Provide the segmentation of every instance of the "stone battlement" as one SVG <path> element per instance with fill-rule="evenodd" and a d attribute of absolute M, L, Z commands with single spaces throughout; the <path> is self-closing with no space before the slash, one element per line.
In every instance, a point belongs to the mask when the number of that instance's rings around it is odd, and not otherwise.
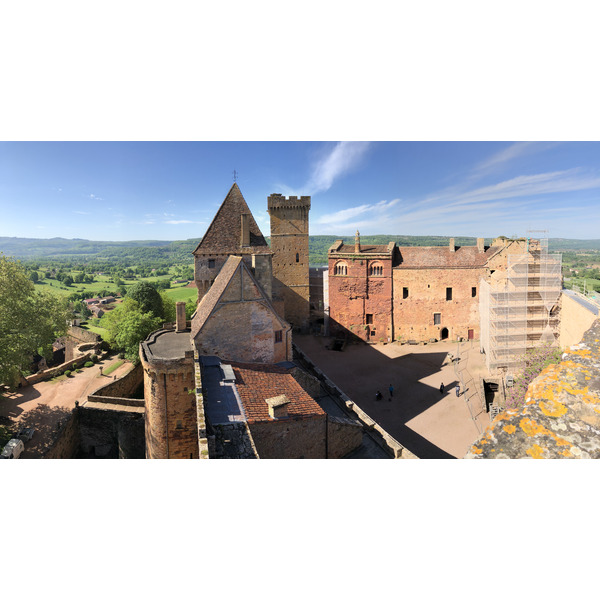
<path fill-rule="evenodd" d="M 280 194 L 271 194 L 268 198 L 268 209 L 287 208 L 306 208 L 310 209 L 311 205 L 311 196 L 300 196 L 302 197 L 294 196 L 286 197 Z"/>

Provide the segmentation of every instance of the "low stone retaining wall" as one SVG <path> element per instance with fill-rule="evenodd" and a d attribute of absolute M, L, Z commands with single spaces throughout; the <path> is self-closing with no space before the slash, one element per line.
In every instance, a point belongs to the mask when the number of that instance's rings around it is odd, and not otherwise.
<path fill-rule="evenodd" d="M 113 381 L 112 379 L 105 385 L 95 391 L 93 395 L 88 397 L 88 401 L 96 397 L 127 398 L 138 388 L 143 384 L 143 369 L 141 364 L 139 364 L 118 379 Z"/>
<path fill-rule="evenodd" d="M 374 434 L 380 438 L 381 444 L 394 458 L 402 459 L 411 458 L 418 458 L 403 446 L 388 433 L 374 420 L 351 400 L 348 396 L 341 391 L 334 382 L 327 377 L 324 372 L 319 369 L 302 350 L 293 344 L 294 351 L 304 364 L 319 380 L 327 392 L 344 403 L 347 409 L 355 413 L 361 423 Z"/>
<path fill-rule="evenodd" d="M 92 352 L 89 352 L 85 354 L 55 367 L 38 372 L 25 378 L 27 385 L 32 385 L 41 381 L 47 380 L 62 374 L 67 370 L 71 370 L 74 365 L 81 366 L 91 359 Z"/>

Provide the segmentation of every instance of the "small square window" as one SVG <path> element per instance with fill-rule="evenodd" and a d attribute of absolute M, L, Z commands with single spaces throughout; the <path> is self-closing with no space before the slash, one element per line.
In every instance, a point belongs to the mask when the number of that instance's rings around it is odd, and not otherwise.
<path fill-rule="evenodd" d="M 215 266 L 215 259 L 209 259 L 208 262 L 208 268 L 214 268 Z"/>
<path fill-rule="evenodd" d="M 434 325 L 438 325 L 441 324 L 441 313 L 434 313 Z"/>
<path fill-rule="evenodd" d="M 279 343 L 282 342 L 282 330 L 277 330 L 279 331 L 275 331 L 275 343 Z"/>
<path fill-rule="evenodd" d="M 404 299 L 408 298 L 409 294 L 409 291 L 407 287 L 403 287 L 403 299 Z"/>
<path fill-rule="evenodd" d="M 471 292 L 472 297 L 476 297 L 477 292 L 477 288 L 476 287 L 472 287 Z"/>
<path fill-rule="evenodd" d="M 452 289 L 453 288 L 450 287 L 446 288 L 446 299 L 447 301 L 451 301 L 452 299 Z"/>
<path fill-rule="evenodd" d="M 366 314 L 366 324 L 373 324 L 373 314 Z"/>
<path fill-rule="evenodd" d="M 372 337 L 376 335 L 376 329 L 375 331 L 374 329 L 370 331 L 370 336 L 372 336 Z"/>

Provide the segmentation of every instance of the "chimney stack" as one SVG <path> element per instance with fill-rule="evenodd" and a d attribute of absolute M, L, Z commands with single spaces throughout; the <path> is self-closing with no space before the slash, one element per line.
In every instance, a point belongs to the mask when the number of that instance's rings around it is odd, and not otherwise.
<path fill-rule="evenodd" d="M 249 214 L 241 214 L 241 245 L 242 247 L 246 246 L 250 246 L 249 218 Z"/>
<path fill-rule="evenodd" d="M 286 395 L 281 395 L 271 398 L 265 400 L 269 407 L 269 414 L 271 418 L 276 419 L 284 418 L 288 417 L 288 406 L 290 403 Z"/>
<path fill-rule="evenodd" d="M 180 301 L 176 303 L 176 332 L 180 332 L 186 330 L 186 323 L 185 302 Z"/>
<path fill-rule="evenodd" d="M 477 247 L 479 252 L 482 253 L 485 251 L 484 240 L 484 238 L 477 238 Z"/>
<path fill-rule="evenodd" d="M 360 235 L 358 230 L 357 229 L 355 236 L 355 253 L 359 253 L 361 252 L 360 243 Z"/>
<path fill-rule="evenodd" d="M 455 238 L 450 238 L 449 241 L 449 248 L 450 252 L 455 252 L 456 248 L 455 243 Z"/>

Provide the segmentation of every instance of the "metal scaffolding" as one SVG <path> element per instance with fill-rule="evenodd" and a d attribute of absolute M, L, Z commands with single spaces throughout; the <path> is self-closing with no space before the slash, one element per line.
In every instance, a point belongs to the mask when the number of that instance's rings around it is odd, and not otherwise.
<path fill-rule="evenodd" d="M 499 371 L 512 374 L 522 362 L 523 355 L 530 349 L 544 345 L 557 346 L 560 320 L 558 305 L 562 287 L 562 254 L 548 254 L 548 238 L 528 239 L 521 252 L 510 254 L 508 258 L 506 279 L 500 284 L 481 282 L 480 305 L 481 327 L 481 346 L 486 355 L 486 362 L 489 372 Z"/>

